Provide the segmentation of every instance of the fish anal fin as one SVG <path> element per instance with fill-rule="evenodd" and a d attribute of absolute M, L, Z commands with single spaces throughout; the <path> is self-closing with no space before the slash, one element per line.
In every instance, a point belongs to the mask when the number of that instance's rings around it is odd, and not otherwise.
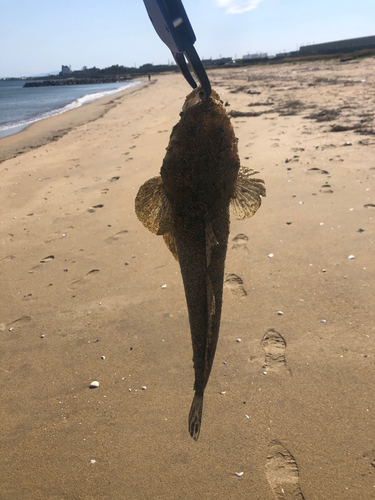
<path fill-rule="evenodd" d="M 200 433 L 201 422 L 202 418 L 203 402 L 203 395 L 199 395 L 195 393 L 191 407 L 189 415 L 189 432 L 192 438 L 197 441 Z"/>
<path fill-rule="evenodd" d="M 206 221 L 205 226 L 205 230 L 206 252 L 206 258 L 207 268 L 210 264 L 211 258 L 211 251 L 212 247 L 219 244 L 214 233 L 211 223 L 208 221 Z"/>
<path fill-rule="evenodd" d="M 148 230 L 155 234 L 160 235 L 170 232 L 173 228 L 173 222 L 171 204 L 165 193 L 163 183 L 161 176 L 156 176 L 145 182 L 140 188 L 135 200 L 135 209 L 137 217 Z"/>
<path fill-rule="evenodd" d="M 208 314 L 210 319 L 215 313 L 215 297 L 212 284 L 210 279 L 208 275 L 207 276 L 207 300 Z M 207 332 L 210 334 L 207 336 L 210 336 L 211 332 Z"/>
<path fill-rule="evenodd" d="M 170 251 L 178 263 L 179 261 L 177 249 L 174 232 L 170 231 L 171 232 L 164 233 L 163 236 L 164 241 L 167 247 Z"/>
<path fill-rule="evenodd" d="M 266 197 L 266 191 L 263 179 L 252 178 L 251 176 L 258 173 L 260 173 L 242 166 L 239 171 L 238 177 L 236 182 L 234 195 L 231 200 L 231 206 L 236 219 L 241 220 L 251 217 L 254 215 L 261 205 L 261 197 Z"/>

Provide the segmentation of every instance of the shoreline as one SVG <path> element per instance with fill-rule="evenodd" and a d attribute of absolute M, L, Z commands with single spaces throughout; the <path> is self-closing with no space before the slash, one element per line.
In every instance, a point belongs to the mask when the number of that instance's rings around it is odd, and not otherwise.
<path fill-rule="evenodd" d="M 150 83 L 142 81 L 139 85 L 125 89 L 119 92 L 105 96 L 73 109 L 36 121 L 20 131 L 6 137 L 0 138 L 0 164 L 8 160 L 54 141 L 58 140 L 74 128 L 99 119 L 115 106 L 117 101 L 125 95 L 138 91 Z"/>

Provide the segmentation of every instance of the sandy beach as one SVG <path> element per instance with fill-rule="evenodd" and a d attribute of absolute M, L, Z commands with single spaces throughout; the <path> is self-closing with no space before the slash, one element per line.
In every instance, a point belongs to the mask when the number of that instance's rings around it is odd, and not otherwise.
<path fill-rule="evenodd" d="M 147 83 L 36 124 L 21 133 L 0 140 L 0 346 L 1 365 L 0 500 L 104 500 L 250 499 L 255 500 L 369 500 L 375 498 L 375 327 L 374 300 L 375 134 L 375 58 L 342 63 L 331 61 L 219 69 L 208 74 L 231 115 L 243 165 L 258 170 L 268 193 L 255 217 L 244 221 L 231 220 L 221 330 L 212 373 L 206 391 L 200 441 L 192 441 L 187 429 L 194 380 L 189 323 L 179 266 L 160 238 L 147 231 L 134 214 L 134 199 L 141 184 L 159 172 L 172 128 L 176 123 L 189 87 L 180 74 L 161 75 Z M 91 381 L 99 381 L 99 388 L 90 389 Z"/>

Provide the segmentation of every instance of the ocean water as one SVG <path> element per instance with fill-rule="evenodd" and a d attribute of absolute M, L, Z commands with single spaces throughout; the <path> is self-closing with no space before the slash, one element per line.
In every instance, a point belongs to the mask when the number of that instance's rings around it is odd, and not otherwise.
<path fill-rule="evenodd" d="M 18 81 L 0 81 L 0 138 L 8 136 L 19 132 L 35 122 L 79 107 L 96 99 L 116 93 L 141 83 L 140 81 L 84 85 L 75 85 L 23 88 L 25 80 Z"/>

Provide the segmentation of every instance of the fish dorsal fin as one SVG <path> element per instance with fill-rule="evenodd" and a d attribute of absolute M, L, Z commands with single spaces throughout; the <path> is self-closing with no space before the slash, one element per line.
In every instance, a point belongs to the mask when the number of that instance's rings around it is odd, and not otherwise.
<path fill-rule="evenodd" d="M 210 222 L 206 220 L 205 226 L 205 230 L 206 252 L 206 258 L 207 268 L 210 264 L 212 247 L 219 244 L 218 243 Z"/>
<path fill-rule="evenodd" d="M 157 235 L 162 235 L 172 230 L 173 226 L 171 205 L 165 193 L 161 176 L 156 176 L 145 182 L 140 188 L 135 200 L 135 209 L 137 217 L 148 230 Z"/>
<path fill-rule="evenodd" d="M 163 238 L 166 245 L 178 263 L 179 261 L 177 249 L 177 248 L 175 240 L 175 236 L 173 231 L 171 231 L 164 234 L 163 233 Z"/>
<path fill-rule="evenodd" d="M 234 196 L 231 200 L 231 206 L 236 219 L 242 220 L 253 216 L 259 208 L 261 204 L 261 196 L 266 197 L 266 192 L 263 179 L 249 177 L 255 174 L 260 173 L 242 166 L 241 166 L 236 183 Z"/>

